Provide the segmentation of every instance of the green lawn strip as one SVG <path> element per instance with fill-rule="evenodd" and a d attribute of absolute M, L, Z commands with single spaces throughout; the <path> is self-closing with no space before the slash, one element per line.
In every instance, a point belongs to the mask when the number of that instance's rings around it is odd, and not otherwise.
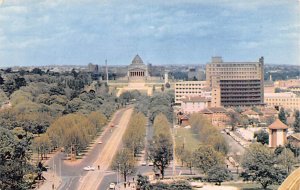
<path fill-rule="evenodd" d="M 177 147 L 183 146 L 183 143 L 186 149 L 192 151 L 196 149 L 200 143 L 200 141 L 198 139 L 198 134 L 193 133 L 193 131 L 191 129 L 179 128 L 175 130 L 177 130 L 177 134 L 175 134 L 175 138 L 176 146 Z"/>
<path fill-rule="evenodd" d="M 262 186 L 260 184 L 254 183 L 223 183 L 222 186 L 230 186 L 237 187 L 241 190 L 263 190 Z M 272 186 L 268 186 L 267 190 L 277 190 L 279 186 L 277 185 L 270 185 Z"/>

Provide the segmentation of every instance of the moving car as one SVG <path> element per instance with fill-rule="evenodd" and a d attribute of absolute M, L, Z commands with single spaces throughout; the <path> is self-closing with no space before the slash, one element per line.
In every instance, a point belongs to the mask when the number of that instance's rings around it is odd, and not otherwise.
<path fill-rule="evenodd" d="M 91 166 L 87 166 L 83 168 L 85 171 L 94 171 L 95 169 L 95 168 Z"/>
<path fill-rule="evenodd" d="M 115 189 L 115 185 L 116 187 L 115 183 L 110 183 L 109 188 L 110 189 Z"/>

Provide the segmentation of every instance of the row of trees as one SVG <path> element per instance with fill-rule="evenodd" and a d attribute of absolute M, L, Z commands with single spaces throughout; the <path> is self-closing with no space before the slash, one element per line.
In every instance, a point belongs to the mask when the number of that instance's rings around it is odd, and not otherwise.
<path fill-rule="evenodd" d="M 153 140 L 150 144 L 150 152 L 149 157 L 150 159 L 153 163 L 154 167 L 154 171 L 159 171 L 162 178 L 164 178 L 165 170 L 173 159 L 173 145 L 171 131 L 170 124 L 167 118 L 164 114 L 160 113 L 155 118 L 153 124 L 153 131 L 154 133 Z"/>
<path fill-rule="evenodd" d="M 199 114 L 195 114 L 191 115 L 190 120 L 191 128 L 194 132 L 194 133 L 198 134 L 200 142 L 203 144 L 206 144 L 212 146 L 216 151 L 220 152 L 225 155 L 228 153 L 229 147 L 227 142 L 224 138 L 220 133 L 219 129 L 211 124 L 203 115 Z"/>
<path fill-rule="evenodd" d="M 100 132 L 107 122 L 106 116 L 100 112 L 93 112 L 88 115 L 84 115 L 79 113 L 66 115 L 59 118 L 52 123 L 47 132 L 34 139 L 34 149 L 38 152 L 42 159 L 46 157 L 47 153 L 52 150 L 59 147 L 64 147 L 67 153 L 73 153 L 77 155 L 80 152 L 85 149 L 91 140 L 95 137 L 98 132 Z"/>
<path fill-rule="evenodd" d="M 147 119 L 143 113 L 140 113 L 134 112 L 130 120 L 127 128 L 122 140 L 123 142 L 123 149 L 119 151 L 118 152 L 114 158 L 113 162 L 112 163 L 112 169 L 118 171 L 123 175 L 124 181 L 126 181 L 128 176 L 129 175 L 133 174 L 135 171 L 135 157 L 143 150 L 145 141 Z"/>
<path fill-rule="evenodd" d="M 226 141 L 217 128 L 212 125 L 206 118 L 199 114 L 193 114 L 190 118 L 190 122 L 193 132 L 198 135 L 200 143 L 196 150 L 190 150 L 185 148 L 184 145 L 178 145 L 176 148 L 177 156 L 181 161 L 183 166 L 184 164 L 190 169 L 190 173 L 192 173 L 192 168 L 195 168 L 206 175 L 208 180 L 212 180 L 216 181 L 220 184 L 226 180 L 231 179 L 231 175 L 225 164 L 225 157 L 229 149 L 228 145 Z"/>

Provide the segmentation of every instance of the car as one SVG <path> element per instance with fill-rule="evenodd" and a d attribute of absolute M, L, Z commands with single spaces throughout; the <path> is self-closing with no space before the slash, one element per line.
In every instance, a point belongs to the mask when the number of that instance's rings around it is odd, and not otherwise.
<path fill-rule="evenodd" d="M 98 144 L 102 144 L 104 142 L 100 141 L 99 140 Z"/>
<path fill-rule="evenodd" d="M 95 169 L 95 168 L 91 166 L 87 166 L 83 168 L 85 171 L 94 171 Z"/>
<path fill-rule="evenodd" d="M 146 162 L 142 162 L 141 164 L 142 166 L 146 166 L 148 164 Z"/>
<path fill-rule="evenodd" d="M 116 187 L 115 183 L 110 183 L 109 188 L 110 189 L 115 189 L 115 185 Z"/>
<path fill-rule="evenodd" d="M 149 162 L 148 165 L 149 166 L 153 166 L 153 162 Z"/>

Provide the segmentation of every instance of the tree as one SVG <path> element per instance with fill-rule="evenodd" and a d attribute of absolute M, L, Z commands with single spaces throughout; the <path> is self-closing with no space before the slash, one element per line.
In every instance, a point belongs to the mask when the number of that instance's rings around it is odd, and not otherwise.
<path fill-rule="evenodd" d="M 199 169 L 206 174 L 213 166 L 218 165 L 223 165 L 225 160 L 224 156 L 220 153 L 214 150 L 212 146 L 208 145 L 200 145 L 198 149 L 193 153 L 193 158 L 195 167 Z"/>
<path fill-rule="evenodd" d="M 264 189 L 265 189 L 270 185 L 275 184 L 279 184 L 286 178 L 287 174 L 286 170 L 279 166 L 276 160 L 276 157 L 274 153 L 267 147 L 259 143 L 255 143 L 255 144 L 250 145 L 249 149 L 246 151 L 243 157 L 242 165 L 245 171 L 244 171 L 242 175 L 245 180 L 250 180 L 255 181 L 261 184 Z"/>
<path fill-rule="evenodd" d="M 219 184 L 217 185 L 221 185 L 221 183 L 227 180 L 229 180 L 233 177 L 232 176 L 230 172 L 225 165 L 216 165 L 214 166 L 210 169 L 208 170 L 207 177 L 209 181 L 215 181 Z"/>
<path fill-rule="evenodd" d="M 287 124 L 287 120 L 285 111 L 283 107 L 281 107 L 278 115 L 279 120 L 285 124 Z"/>
<path fill-rule="evenodd" d="M 269 135 L 266 131 L 262 130 L 259 131 L 254 133 L 254 138 L 258 139 L 257 140 L 257 142 L 264 144 L 262 145 L 266 144 L 269 144 Z"/>
<path fill-rule="evenodd" d="M 137 185 L 140 190 L 151 190 L 151 187 L 150 182 L 148 176 L 144 176 L 140 174 L 138 174 L 137 179 Z"/>
<path fill-rule="evenodd" d="M 21 190 L 30 189 L 30 184 L 33 181 L 27 181 L 25 176 L 33 173 L 33 167 L 29 161 L 30 156 L 28 154 L 29 146 L 30 148 L 31 137 L 26 135 L 26 133 L 23 135 L 15 136 L 12 131 L 0 127 L 0 185 L 0 189 L 15 190 Z"/>
<path fill-rule="evenodd" d="M 159 134 L 159 135 L 154 137 L 154 141 L 150 146 L 150 154 L 149 156 L 153 163 L 154 167 L 154 169 L 158 169 L 160 172 L 162 179 L 164 179 L 165 169 L 169 166 L 170 162 L 173 158 L 172 145 L 171 141 L 169 137 L 163 134 Z"/>
<path fill-rule="evenodd" d="M 284 148 L 278 156 L 277 159 L 278 164 L 282 165 L 286 170 L 288 174 L 289 173 L 290 173 L 293 166 L 293 165 L 297 163 L 297 161 L 295 157 L 293 152 L 289 149 L 288 148 Z"/>
<path fill-rule="evenodd" d="M 126 149 L 122 149 L 124 150 L 119 151 L 116 155 L 113 161 L 112 165 L 112 169 L 120 172 L 123 176 L 125 182 L 127 181 L 127 177 L 135 172 L 135 160 L 131 150 Z"/>
<path fill-rule="evenodd" d="M 298 109 L 297 111 L 296 109 L 295 113 L 294 117 L 295 115 L 295 120 L 293 124 L 294 130 L 297 134 L 298 133 L 300 132 L 300 113 Z"/>
<path fill-rule="evenodd" d="M 232 125 L 232 130 L 234 130 L 237 124 L 238 125 L 241 121 L 240 114 L 237 112 L 229 112 L 228 115 L 229 113 L 230 123 L 231 127 Z"/>

